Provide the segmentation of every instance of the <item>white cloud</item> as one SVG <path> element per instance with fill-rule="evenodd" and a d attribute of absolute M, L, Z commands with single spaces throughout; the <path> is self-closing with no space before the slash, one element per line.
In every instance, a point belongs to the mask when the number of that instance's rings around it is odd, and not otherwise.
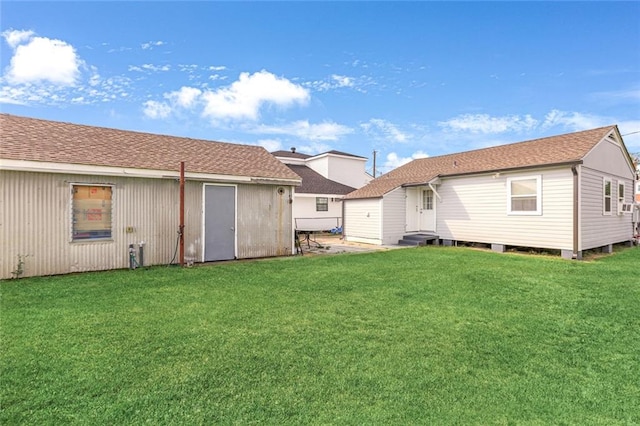
<path fill-rule="evenodd" d="M 185 108 L 190 108 L 194 106 L 198 100 L 202 92 L 201 90 L 196 88 L 183 86 L 180 90 L 168 93 L 163 96 L 168 99 L 169 99 L 178 106 Z"/>
<path fill-rule="evenodd" d="M 258 140 L 257 145 L 264 147 L 267 151 L 271 152 L 281 150 L 282 148 L 282 144 L 279 140 L 273 139 L 260 139 L 262 140 Z"/>
<path fill-rule="evenodd" d="M 613 123 L 609 118 L 576 112 L 567 112 L 554 109 L 547 114 L 543 123 L 544 128 L 559 126 L 572 131 L 584 130 L 608 125 Z"/>
<path fill-rule="evenodd" d="M 399 143 L 406 142 L 411 136 L 410 134 L 403 132 L 395 125 L 387 120 L 374 118 L 360 125 L 364 132 L 376 139 L 392 143 L 399 142 Z"/>
<path fill-rule="evenodd" d="M 316 81 L 308 82 L 303 85 L 317 91 L 321 92 L 341 88 L 347 87 L 352 88 L 356 88 L 356 79 L 352 77 L 345 76 L 336 74 L 332 74 L 327 80 L 320 80 Z"/>
<path fill-rule="evenodd" d="M 497 117 L 493 117 L 487 114 L 464 114 L 452 119 L 437 123 L 442 127 L 446 129 L 455 131 L 488 134 L 494 134 L 515 131 L 528 131 L 533 129 L 538 125 L 538 121 L 529 115 L 521 117 L 517 115 Z"/>
<path fill-rule="evenodd" d="M 18 31 L 12 30 L 1 33 L 14 52 L 5 76 L 9 84 L 18 84 L 48 82 L 63 86 L 73 86 L 80 75 L 80 68 L 84 63 L 78 56 L 74 47 L 64 41 L 42 37 L 35 37 L 33 31 Z"/>
<path fill-rule="evenodd" d="M 422 151 L 417 151 L 409 157 L 399 157 L 397 153 L 393 152 L 389 153 L 386 157 L 386 160 L 382 167 L 384 169 L 385 173 L 391 170 L 406 164 L 416 159 L 426 158 L 430 156 Z"/>
<path fill-rule="evenodd" d="M 146 50 L 151 49 L 156 46 L 161 46 L 167 43 L 163 42 L 164 41 L 149 41 L 151 42 L 143 43 L 141 46 L 143 50 Z"/>
<path fill-rule="evenodd" d="M 209 65 L 208 70 L 213 71 L 220 71 L 225 70 L 228 68 L 225 66 L 210 66 Z"/>
<path fill-rule="evenodd" d="M 14 50 L 19 44 L 22 44 L 30 40 L 35 34 L 32 30 L 7 30 L 1 33 L 8 45 Z"/>
<path fill-rule="evenodd" d="M 331 150 L 330 146 L 324 143 L 320 142 L 312 142 L 312 143 L 298 147 L 297 151 L 300 152 L 311 155 L 313 155 L 326 152 Z"/>
<path fill-rule="evenodd" d="M 159 102 L 151 100 L 144 102 L 144 107 L 143 111 L 146 116 L 153 119 L 164 118 L 168 117 L 171 112 L 171 107 L 167 104 L 163 102 Z"/>
<path fill-rule="evenodd" d="M 299 85 L 293 83 L 285 78 L 280 78 L 269 72 L 263 70 L 253 74 L 241 73 L 238 80 L 233 82 L 230 86 L 213 91 L 207 91 L 202 95 L 206 105 L 202 115 L 215 119 L 247 119 L 256 120 L 263 105 L 272 104 L 283 107 L 287 107 L 294 104 L 306 104 L 310 97 L 308 90 Z"/>
<path fill-rule="evenodd" d="M 315 140 L 334 141 L 345 135 L 354 132 L 349 127 L 332 122 L 325 122 L 317 124 L 312 124 L 305 120 L 301 120 L 280 126 L 270 126 L 262 125 L 257 127 L 254 131 L 258 133 L 269 134 L 280 134 L 293 136 L 308 140 Z"/>
<path fill-rule="evenodd" d="M 129 71 L 144 72 L 146 71 L 151 72 L 165 72 L 170 70 L 171 66 L 167 64 L 161 66 L 150 64 L 144 64 L 140 66 L 129 66 L 128 69 Z"/>

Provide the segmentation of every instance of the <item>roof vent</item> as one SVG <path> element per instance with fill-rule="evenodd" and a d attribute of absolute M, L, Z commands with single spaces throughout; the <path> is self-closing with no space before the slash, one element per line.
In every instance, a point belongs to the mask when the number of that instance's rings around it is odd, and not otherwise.
<path fill-rule="evenodd" d="M 291 151 L 292 153 L 296 153 L 296 148 L 295 147 L 291 147 Z"/>

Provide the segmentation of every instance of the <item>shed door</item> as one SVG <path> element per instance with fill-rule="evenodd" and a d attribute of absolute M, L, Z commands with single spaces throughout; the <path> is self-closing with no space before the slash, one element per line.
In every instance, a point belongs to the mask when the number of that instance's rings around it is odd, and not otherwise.
<path fill-rule="evenodd" d="M 235 258 L 235 239 L 236 205 L 235 186 L 204 185 L 204 261 L 230 260 Z"/>

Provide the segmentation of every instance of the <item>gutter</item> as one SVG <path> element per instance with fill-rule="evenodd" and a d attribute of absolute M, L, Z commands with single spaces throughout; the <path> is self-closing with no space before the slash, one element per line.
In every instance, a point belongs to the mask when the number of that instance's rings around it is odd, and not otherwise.
<path fill-rule="evenodd" d="M 440 184 L 441 182 L 439 177 L 437 177 L 428 182 L 428 185 L 429 187 L 437 197 L 439 201 L 443 201 L 441 197 L 436 190 L 433 185 L 436 184 Z"/>
<path fill-rule="evenodd" d="M 579 251 L 579 185 L 579 177 L 577 168 L 576 164 L 571 167 L 571 171 L 573 175 L 573 250 L 572 259 L 579 259 L 578 253 Z"/>

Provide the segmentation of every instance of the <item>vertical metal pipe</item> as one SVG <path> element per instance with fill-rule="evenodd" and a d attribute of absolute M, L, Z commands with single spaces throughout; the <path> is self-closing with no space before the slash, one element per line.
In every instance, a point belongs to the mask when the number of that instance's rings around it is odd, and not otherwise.
<path fill-rule="evenodd" d="M 184 268 L 184 229 L 185 225 L 184 220 L 184 197 L 185 175 L 185 165 L 184 161 L 180 161 L 180 202 L 179 235 L 179 248 L 180 252 L 179 257 L 180 266 Z"/>
<path fill-rule="evenodd" d="M 577 169 L 577 166 L 573 165 L 571 169 L 573 176 L 573 258 L 580 260 L 581 256 L 579 254 L 579 177 Z"/>

